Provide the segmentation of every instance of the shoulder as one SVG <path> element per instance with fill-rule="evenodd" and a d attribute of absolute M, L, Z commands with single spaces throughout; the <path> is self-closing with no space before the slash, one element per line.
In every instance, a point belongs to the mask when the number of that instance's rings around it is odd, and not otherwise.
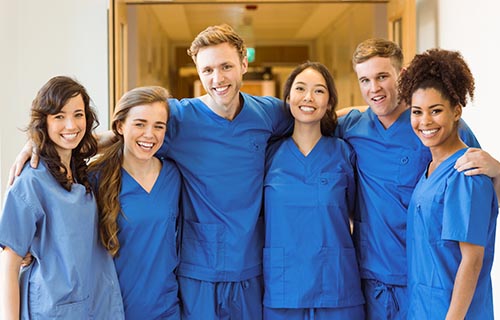
<path fill-rule="evenodd" d="M 333 136 L 329 136 L 327 137 L 322 137 L 327 140 L 327 144 L 329 147 L 329 152 L 332 157 L 341 157 L 351 164 L 356 163 L 354 162 L 355 154 L 351 145 L 344 140 L 340 138 Z"/>
<path fill-rule="evenodd" d="M 180 177 L 180 173 L 178 168 L 175 162 L 167 158 L 162 158 L 160 159 L 162 166 L 161 171 L 161 175 L 162 174 L 170 175 L 176 177 Z"/>
<path fill-rule="evenodd" d="M 344 116 L 338 118 L 337 132 L 338 131 L 344 132 L 353 127 L 358 123 L 364 118 L 368 119 L 365 114 L 371 112 L 371 111 L 372 110 L 368 109 L 364 112 L 362 112 L 356 109 L 353 109 L 348 113 Z"/>

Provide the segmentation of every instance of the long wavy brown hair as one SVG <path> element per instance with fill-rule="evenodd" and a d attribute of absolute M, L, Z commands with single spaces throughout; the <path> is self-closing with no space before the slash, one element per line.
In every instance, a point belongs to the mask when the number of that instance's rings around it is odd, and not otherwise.
<path fill-rule="evenodd" d="M 38 150 L 40 157 L 46 164 L 49 171 L 60 184 L 64 188 L 70 192 L 73 180 L 68 180 L 67 176 L 68 170 L 61 161 L 54 142 L 49 137 L 47 126 L 47 116 L 58 114 L 71 98 L 81 95 L 84 103 L 84 110 L 86 121 L 86 131 L 82 139 L 75 149 L 72 150 L 71 165 L 73 169 L 73 178 L 79 183 L 85 186 L 87 193 L 91 193 L 91 188 L 87 174 L 87 160 L 97 153 L 97 142 L 92 133 L 93 129 L 99 124 L 95 113 L 93 109 L 90 105 L 90 98 L 85 88 L 79 83 L 70 77 L 62 76 L 57 76 L 50 79 L 38 92 L 32 103 L 31 112 L 31 118 L 27 128 L 28 134 L 34 145 Z"/>
<path fill-rule="evenodd" d="M 165 88 L 157 86 L 149 86 L 147 87 L 139 87 L 125 93 L 118 102 L 115 109 L 112 124 L 112 131 L 114 132 L 116 139 L 110 146 L 105 149 L 101 156 L 91 163 L 89 170 L 98 178 L 98 184 L 95 190 L 99 212 L 99 228 L 100 238 L 104 246 L 113 257 L 117 255 L 120 248 L 120 244 L 118 238 L 119 229 L 117 219 L 122 212 L 119 197 L 121 190 L 121 184 L 122 180 L 121 167 L 123 163 L 124 138 L 118 131 L 120 124 L 125 122 L 130 109 L 136 106 L 143 105 L 150 105 L 156 102 L 160 102 L 164 103 L 167 110 L 167 114 L 169 114 L 168 100 L 169 94 Z"/>

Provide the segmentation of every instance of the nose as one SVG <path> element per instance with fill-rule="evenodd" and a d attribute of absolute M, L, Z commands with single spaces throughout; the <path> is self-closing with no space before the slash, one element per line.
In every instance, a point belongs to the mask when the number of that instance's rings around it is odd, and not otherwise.
<path fill-rule="evenodd" d="M 223 82 L 224 78 L 224 77 L 223 73 L 218 70 L 215 70 L 213 74 L 214 76 L 214 82 L 218 84 Z"/>
<path fill-rule="evenodd" d="M 313 97 L 311 92 L 306 92 L 303 99 L 304 101 L 309 102 L 313 100 Z"/>
<path fill-rule="evenodd" d="M 75 119 L 72 117 L 67 117 L 65 123 L 65 127 L 70 129 L 76 127 L 75 123 Z"/>
<path fill-rule="evenodd" d="M 373 92 L 377 92 L 380 88 L 380 86 L 377 81 L 372 81 L 370 85 L 370 90 Z"/>
<path fill-rule="evenodd" d="M 433 120 L 431 115 L 428 113 L 423 113 L 421 120 L 422 124 L 427 125 L 428 125 L 432 124 Z"/>
<path fill-rule="evenodd" d="M 151 126 L 145 126 L 145 129 L 143 133 L 144 136 L 149 137 L 153 136 L 152 131 L 153 133 L 153 127 Z"/>

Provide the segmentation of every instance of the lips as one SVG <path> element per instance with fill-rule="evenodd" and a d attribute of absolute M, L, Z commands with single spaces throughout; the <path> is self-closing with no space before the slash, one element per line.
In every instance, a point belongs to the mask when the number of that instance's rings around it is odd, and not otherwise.
<path fill-rule="evenodd" d="M 137 145 L 142 148 L 145 149 L 151 150 L 154 146 L 154 143 L 144 142 L 137 142 Z"/>
<path fill-rule="evenodd" d="M 316 108 L 308 106 L 299 106 L 299 108 L 301 111 L 308 112 L 313 112 L 317 109 Z"/>
<path fill-rule="evenodd" d="M 227 92 L 230 86 L 229 85 L 225 85 L 227 86 L 215 87 L 213 88 L 213 92 L 214 91 L 218 94 L 223 94 Z"/>
<path fill-rule="evenodd" d="M 439 130 L 440 129 L 422 129 L 420 130 L 419 130 L 424 137 L 431 137 L 435 135 Z"/>
<path fill-rule="evenodd" d="M 76 133 L 68 133 L 60 134 L 63 139 L 68 140 L 70 141 L 75 139 L 78 135 L 78 132 L 74 132 Z"/>
<path fill-rule="evenodd" d="M 371 100 L 377 103 L 385 99 L 385 96 L 375 96 L 377 97 L 373 97 Z"/>

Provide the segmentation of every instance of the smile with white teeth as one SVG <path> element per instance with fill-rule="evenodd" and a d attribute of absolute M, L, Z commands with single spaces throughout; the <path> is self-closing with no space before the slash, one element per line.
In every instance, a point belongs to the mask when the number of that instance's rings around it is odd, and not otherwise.
<path fill-rule="evenodd" d="M 376 102 L 377 102 L 383 99 L 385 97 L 383 96 L 378 96 L 371 99 Z"/>
<path fill-rule="evenodd" d="M 61 135 L 64 139 L 71 140 L 76 138 L 78 134 L 78 132 L 74 133 L 70 133 L 62 134 Z"/>
<path fill-rule="evenodd" d="M 316 109 L 315 108 L 308 106 L 299 106 L 299 109 L 306 112 L 312 112 Z"/>
<path fill-rule="evenodd" d="M 228 89 L 229 87 L 230 86 L 226 86 L 222 87 L 214 87 L 214 90 L 217 92 L 222 92 Z"/>
<path fill-rule="evenodd" d="M 423 135 L 427 136 L 435 134 L 438 130 L 439 132 L 439 129 L 429 129 L 427 130 L 419 130 L 421 131 Z"/>
<path fill-rule="evenodd" d="M 154 145 L 154 143 L 142 142 L 137 142 L 138 145 L 143 148 L 148 149 L 152 149 Z"/>

